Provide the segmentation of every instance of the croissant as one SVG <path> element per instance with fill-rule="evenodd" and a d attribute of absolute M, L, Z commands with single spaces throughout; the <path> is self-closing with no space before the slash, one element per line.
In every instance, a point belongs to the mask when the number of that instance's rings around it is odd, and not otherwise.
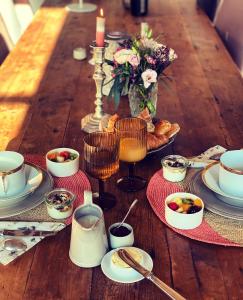
<path fill-rule="evenodd" d="M 166 134 L 167 137 L 170 138 L 172 137 L 180 131 L 180 127 L 178 123 L 173 123 L 171 126 L 171 128 Z"/>
<path fill-rule="evenodd" d="M 162 120 L 158 122 L 155 126 L 155 130 L 154 132 L 156 136 L 158 136 L 166 134 L 171 128 L 171 123 L 169 121 L 165 120 Z"/>
<path fill-rule="evenodd" d="M 152 149 L 155 149 L 167 143 L 168 142 L 168 138 L 164 135 L 160 136 L 161 137 L 157 137 L 153 134 L 149 133 L 147 133 L 147 149 L 148 151 Z"/>

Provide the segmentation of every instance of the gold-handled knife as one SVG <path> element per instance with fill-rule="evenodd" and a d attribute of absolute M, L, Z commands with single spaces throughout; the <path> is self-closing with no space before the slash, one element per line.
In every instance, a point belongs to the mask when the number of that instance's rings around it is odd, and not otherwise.
<path fill-rule="evenodd" d="M 185 298 L 178 293 L 173 289 L 166 284 L 157 277 L 150 271 L 146 269 L 133 259 L 133 257 L 124 249 L 119 249 L 118 252 L 119 257 L 131 267 L 134 269 L 144 277 L 149 280 L 153 283 L 169 297 L 174 300 L 186 300 L 186 298 Z"/>
<path fill-rule="evenodd" d="M 54 236 L 59 231 L 52 231 L 38 230 L 27 228 L 23 229 L 6 229 L 0 230 L 0 236 L 7 236 L 24 237 L 36 236 L 41 237 Z"/>

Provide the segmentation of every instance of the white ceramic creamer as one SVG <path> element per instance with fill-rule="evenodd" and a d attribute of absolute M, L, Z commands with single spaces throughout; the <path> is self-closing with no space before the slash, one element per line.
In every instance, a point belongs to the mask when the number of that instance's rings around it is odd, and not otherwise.
<path fill-rule="evenodd" d="M 86 268 L 94 267 L 100 265 L 103 257 L 106 253 L 108 249 L 108 244 L 106 232 L 105 227 L 103 211 L 99 206 L 95 205 L 92 201 L 92 192 L 88 191 L 84 191 L 84 204 L 76 208 L 73 215 L 72 222 L 72 229 L 69 256 L 72 262 L 78 266 Z"/>

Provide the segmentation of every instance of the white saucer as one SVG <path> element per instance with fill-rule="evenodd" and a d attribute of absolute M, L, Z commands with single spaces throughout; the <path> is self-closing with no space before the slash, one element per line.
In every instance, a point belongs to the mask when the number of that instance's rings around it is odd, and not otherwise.
<path fill-rule="evenodd" d="M 21 200 L 26 197 L 36 189 L 41 183 L 43 179 L 43 174 L 40 168 L 30 163 L 25 163 L 26 187 L 25 185 L 25 187 L 21 192 L 16 195 L 15 195 L 8 197 L 0 197 L 0 205 L 2 204 L 6 204 L 6 201 L 11 202 L 15 200 Z"/>
<path fill-rule="evenodd" d="M 101 268 L 103 273 L 110 279 L 116 282 L 123 283 L 132 283 L 140 281 L 145 278 L 143 276 L 134 270 L 135 271 L 130 273 L 132 274 L 128 276 L 118 272 L 115 272 L 111 267 L 111 258 L 113 253 L 119 249 L 127 248 L 125 247 L 120 247 L 122 248 L 115 249 L 107 253 L 103 258 L 101 264 Z M 133 247 L 134 248 L 141 252 L 143 256 L 143 261 L 142 265 L 147 269 L 151 271 L 153 267 L 153 263 L 152 259 L 148 253 L 141 249 Z"/>
<path fill-rule="evenodd" d="M 238 206 L 243 207 L 243 198 L 237 197 L 227 194 L 223 191 L 221 189 L 219 185 L 219 163 L 215 163 L 208 166 L 203 170 L 202 175 L 202 179 L 204 183 L 209 189 L 215 193 L 216 193 L 217 198 L 221 200 L 230 205 Z"/>

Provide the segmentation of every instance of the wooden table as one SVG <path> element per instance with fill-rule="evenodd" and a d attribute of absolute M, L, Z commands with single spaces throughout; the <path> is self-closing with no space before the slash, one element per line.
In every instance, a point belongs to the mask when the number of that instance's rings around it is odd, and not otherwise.
<path fill-rule="evenodd" d="M 80 129 L 80 121 L 83 116 L 94 110 L 95 85 L 92 77 L 94 68 L 86 62 L 73 61 L 72 52 L 75 47 L 87 47 L 95 36 L 95 17 L 97 13 L 87 14 L 68 14 L 63 7 L 68 1 L 48 1 L 36 15 L 32 23 L 0 69 L 0 95 L 1 99 L 0 112 L 0 148 L 28 153 L 38 153 L 43 155 L 50 149 L 64 145 L 74 148 L 82 153 L 84 135 Z M 237 69 L 207 17 L 202 11 L 196 8 L 195 0 L 151 0 L 149 4 L 150 12 L 147 18 L 134 18 L 123 9 L 121 1 L 108 1 L 100 0 L 95 2 L 104 9 L 107 19 L 107 30 L 121 30 L 133 33 L 140 32 L 140 21 L 147 21 L 153 27 L 155 36 L 162 33 L 164 42 L 177 51 L 179 58 L 169 69 L 174 78 L 172 94 L 160 86 L 159 95 L 158 116 L 180 123 L 182 129 L 175 142 L 175 152 L 184 155 L 195 155 L 214 145 L 219 144 L 231 149 L 242 147 L 243 133 L 243 81 Z M 135 196 L 141 200 L 129 221 L 135 229 L 136 245 L 151 254 L 154 260 L 154 272 L 164 281 L 189 299 L 243 299 L 243 253 L 241 249 L 206 244 L 185 238 L 175 233 L 161 222 L 154 214 L 146 199 L 145 190 L 135 194 L 119 193 L 115 185 L 116 180 L 127 172 L 126 166 L 122 165 L 120 171 L 108 183 L 109 189 L 117 195 L 118 203 L 114 209 L 105 213 L 106 226 L 122 218 Z M 0 266 L 0 299 L 150 299 L 168 299 L 158 289 L 145 280 L 131 285 L 117 284 L 107 279 L 99 267 L 92 269 L 81 269 L 70 262 L 68 254 L 70 238 L 70 226 L 54 238 L 47 238 L 25 254 L 6 267 Z M 149 179 L 154 172 L 160 168 L 160 155 L 137 164 L 137 173 Z M 119 108 L 119 112 L 124 112 L 128 104 L 124 99 Z M 114 108 L 112 104 L 106 104 L 106 111 L 113 112 Z M 97 182 L 91 179 L 93 190 L 97 189 Z"/>

